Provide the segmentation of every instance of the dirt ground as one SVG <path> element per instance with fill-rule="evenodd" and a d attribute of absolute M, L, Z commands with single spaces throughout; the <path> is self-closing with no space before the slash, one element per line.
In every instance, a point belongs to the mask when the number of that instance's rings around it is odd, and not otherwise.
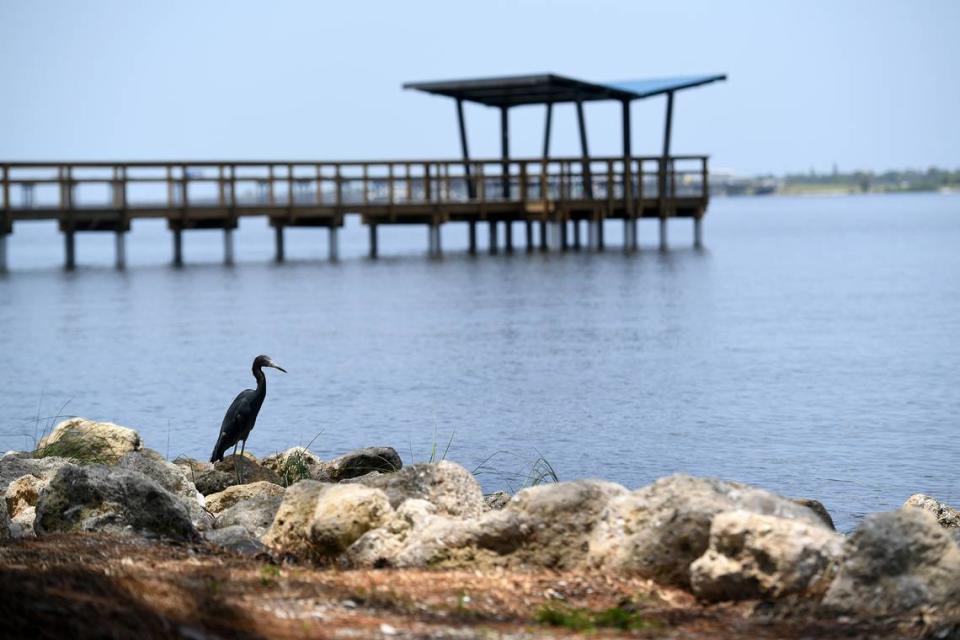
<path fill-rule="evenodd" d="M 274 562 L 268 557 L 244 557 L 198 545 L 181 545 L 94 535 L 67 535 L 0 543 L 0 637 L 42 638 L 392 638 L 489 638 L 592 637 L 750 638 L 919 637 L 925 630 L 885 624 L 764 614 L 759 603 L 705 606 L 682 591 L 660 587 L 647 580 L 593 573 L 432 571 L 426 570 L 347 570 Z"/>

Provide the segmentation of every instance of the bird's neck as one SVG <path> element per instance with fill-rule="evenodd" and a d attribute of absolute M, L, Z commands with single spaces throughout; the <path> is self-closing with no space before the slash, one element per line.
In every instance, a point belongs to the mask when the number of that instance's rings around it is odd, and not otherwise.
<path fill-rule="evenodd" d="M 264 395 L 266 390 L 266 379 L 265 375 L 260 367 L 253 367 L 252 371 L 255 378 L 257 382 L 257 386 L 256 390 L 259 395 Z"/>

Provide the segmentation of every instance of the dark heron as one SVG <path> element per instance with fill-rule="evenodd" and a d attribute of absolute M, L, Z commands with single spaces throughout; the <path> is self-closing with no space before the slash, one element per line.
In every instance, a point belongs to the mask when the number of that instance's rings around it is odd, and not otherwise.
<path fill-rule="evenodd" d="M 262 370 L 263 367 L 271 367 L 286 373 L 285 369 L 276 364 L 269 356 L 261 355 L 255 358 L 252 367 L 252 372 L 257 382 L 257 389 L 247 389 L 239 393 L 228 409 L 222 423 L 218 439 L 211 456 L 211 462 L 222 461 L 226 451 L 233 445 L 235 455 L 238 444 L 242 441 L 241 456 L 242 458 L 246 441 L 255 424 L 257 416 L 265 398 L 266 390 L 266 377 Z M 237 470 L 239 482 L 239 468 L 234 462 Z"/>

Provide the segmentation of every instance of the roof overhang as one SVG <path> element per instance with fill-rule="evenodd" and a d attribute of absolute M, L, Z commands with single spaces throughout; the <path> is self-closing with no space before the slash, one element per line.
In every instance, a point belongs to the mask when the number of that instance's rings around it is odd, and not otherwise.
<path fill-rule="evenodd" d="M 402 88 L 411 89 L 491 106 L 504 107 L 537 104 L 605 100 L 627 101 L 641 99 L 694 87 L 726 79 L 726 75 L 722 74 L 645 79 L 606 83 L 593 83 L 554 74 L 541 74 L 442 81 L 405 83 Z"/>

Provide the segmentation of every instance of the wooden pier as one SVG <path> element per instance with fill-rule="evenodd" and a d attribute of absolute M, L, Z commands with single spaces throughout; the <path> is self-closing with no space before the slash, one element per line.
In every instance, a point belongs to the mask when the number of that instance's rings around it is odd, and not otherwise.
<path fill-rule="evenodd" d="M 608 83 L 593 83 L 551 74 L 407 84 L 406 88 L 455 99 L 462 159 L 441 160 L 311 161 L 51 162 L 0 162 L 0 272 L 7 269 L 6 244 L 16 221 L 56 220 L 64 236 L 66 269 L 76 266 L 75 235 L 84 232 L 110 232 L 116 235 L 116 266 L 126 266 L 125 236 L 134 219 L 165 218 L 173 238 L 173 264 L 183 265 L 182 232 L 213 229 L 223 231 L 225 263 L 234 262 L 233 233 L 242 217 L 266 216 L 275 232 L 276 260 L 284 260 L 284 232 L 287 227 L 321 227 L 329 230 L 328 256 L 335 260 L 339 254 L 337 234 L 347 216 L 356 214 L 369 229 L 369 257 L 378 256 L 378 226 L 399 224 L 427 226 L 429 255 L 442 254 L 441 229 L 453 223 L 466 224 L 469 252 L 477 253 L 477 224 L 488 224 L 489 252 L 514 251 L 514 225 L 523 224 L 526 250 L 605 249 L 604 220 L 623 221 L 623 248 L 629 252 L 638 249 L 638 221 L 647 217 L 659 220 L 659 247 L 667 249 L 667 225 L 670 218 L 692 218 L 695 246 L 702 246 L 702 222 L 709 200 L 707 156 L 671 154 L 674 93 L 725 79 L 724 74 Z M 589 153 L 583 102 L 615 100 L 622 104 L 622 155 L 600 158 Z M 662 154 L 638 157 L 631 152 L 631 102 L 661 95 L 667 97 Z M 501 158 L 476 160 L 469 153 L 463 105 L 467 101 L 499 109 Z M 509 152 L 509 110 L 530 105 L 545 106 L 543 152 L 540 158 L 514 159 Z M 550 154 L 551 128 L 554 105 L 573 102 L 576 108 L 581 155 L 559 159 Z"/>
<path fill-rule="evenodd" d="M 276 260 L 284 260 L 284 230 L 289 227 L 321 227 L 329 230 L 328 256 L 338 258 L 337 232 L 347 215 L 357 215 L 370 231 L 370 257 L 378 255 L 378 226 L 402 224 L 426 225 L 429 254 L 441 254 L 441 229 L 457 222 L 466 226 L 470 252 L 478 251 L 476 225 L 489 225 L 489 252 L 514 250 L 514 227 L 523 225 L 525 250 L 561 250 L 583 246 L 602 251 L 606 245 L 602 223 L 610 219 L 623 220 L 623 248 L 637 249 L 637 221 L 646 217 L 661 221 L 660 246 L 666 247 L 666 223 L 671 218 L 692 218 L 695 227 L 694 244 L 701 244 L 700 224 L 708 203 L 708 165 L 706 156 L 673 156 L 666 159 L 660 157 L 572 158 L 489 160 L 418 160 L 351 162 L 149 162 L 7 163 L 0 166 L 0 268 L 6 268 L 5 245 L 17 222 L 56 220 L 65 242 L 65 266 L 69 269 L 76 265 L 75 234 L 106 231 L 116 235 L 116 265 L 121 268 L 125 265 L 125 236 L 135 219 L 165 219 L 173 237 L 173 264 L 183 264 L 182 232 L 215 229 L 224 232 L 224 260 L 234 261 L 233 233 L 242 217 L 266 216 L 275 232 Z M 582 242 L 581 226 L 586 228 L 586 242 Z"/>

